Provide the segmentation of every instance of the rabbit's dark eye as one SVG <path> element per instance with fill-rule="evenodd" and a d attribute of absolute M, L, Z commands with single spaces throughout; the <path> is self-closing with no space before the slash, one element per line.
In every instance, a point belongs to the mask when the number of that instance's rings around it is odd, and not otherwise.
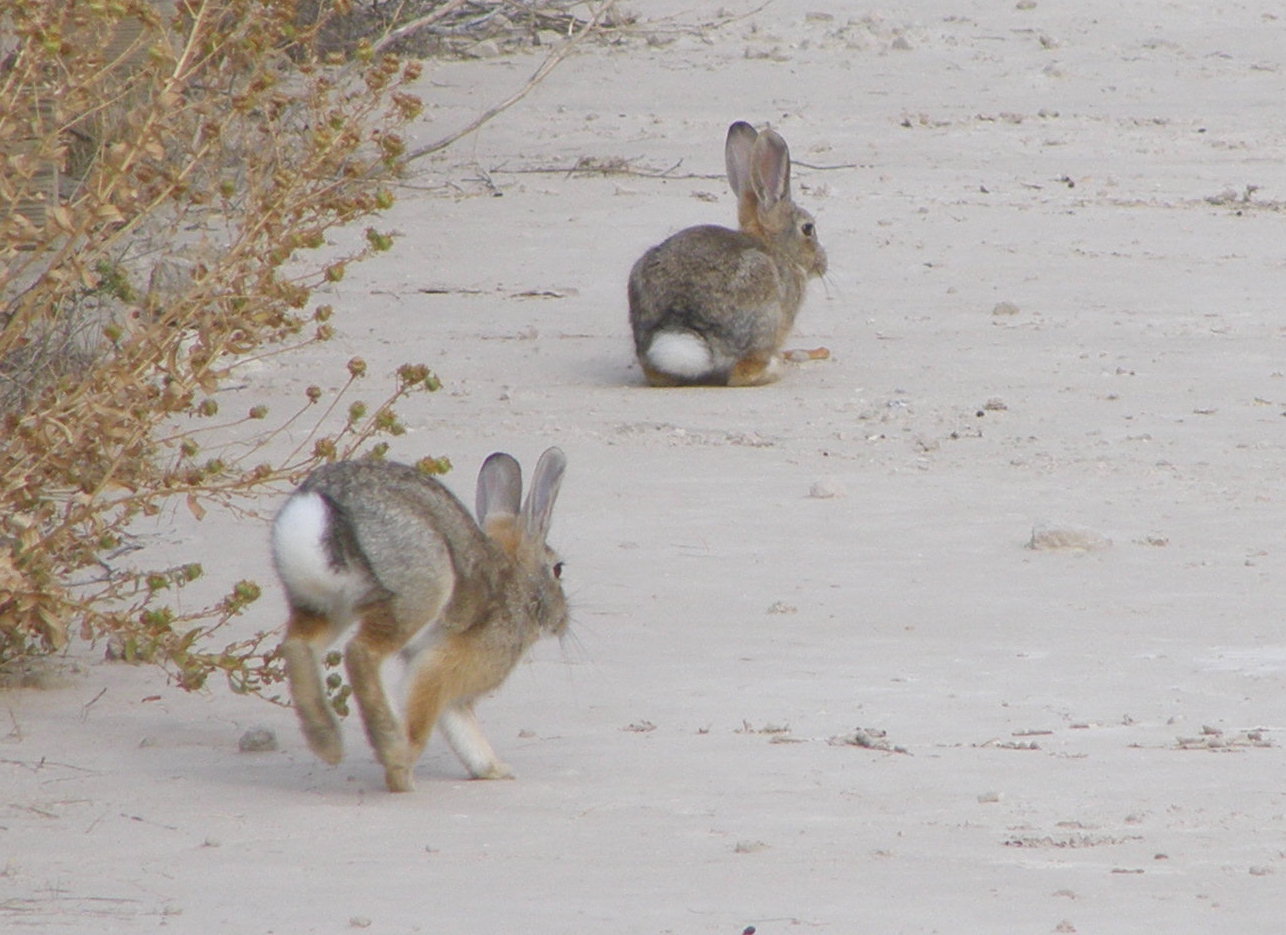
<path fill-rule="evenodd" d="M 813 237 L 815 233 L 815 225 L 811 222 L 805 222 L 801 229 L 805 237 Z"/>
<path fill-rule="evenodd" d="M 553 576 L 557 579 L 561 579 L 564 565 L 563 561 L 557 561 L 552 567 Z"/>

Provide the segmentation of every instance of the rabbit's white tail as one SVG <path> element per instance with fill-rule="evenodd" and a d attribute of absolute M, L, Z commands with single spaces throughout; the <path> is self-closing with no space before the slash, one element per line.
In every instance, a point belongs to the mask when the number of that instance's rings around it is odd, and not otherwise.
<path fill-rule="evenodd" d="M 325 500 L 314 492 L 293 495 L 277 515 L 272 528 L 272 553 L 278 573 L 293 602 L 321 613 L 334 614 L 342 619 L 351 613 L 351 607 L 370 586 L 366 575 L 357 569 L 336 567 L 329 556 L 326 544 L 331 519 Z"/>
<path fill-rule="evenodd" d="M 681 379 L 698 379 L 710 373 L 714 365 L 712 353 L 706 341 L 691 332 L 661 331 L 654 336 L 646 353 L 647 363 L 656 370 Z"/>

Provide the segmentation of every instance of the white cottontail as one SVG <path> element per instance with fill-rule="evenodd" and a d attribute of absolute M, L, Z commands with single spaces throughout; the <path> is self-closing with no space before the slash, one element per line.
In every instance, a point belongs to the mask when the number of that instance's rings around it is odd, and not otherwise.
<path fill-rule="evenodd" d="M 390 791 L 411 791 L 413 768 L 436 723 L 473 778 L 509 778 L 512 774 L 481 733 L 473 709 L 476 698 L 498 687 L 539 635 L 561 635 L 568 623 L 568 608 L 559 579 L 561 564 L 544 542 L 567 460 L 559 449 L 550 447 L 539 460 L 528 496 L 522 503 L 521 467 L 510 455 L 498 452 L 485 459 L 477 480 L 477 523 L 445 486 L 411 466 L 371 460 L 332 463 L 315 470 L 281 508 L 272 526 L 272 553 L 291 610 L 281 651 L 293 699 L 308 745 L 324 761 L 336 764 L 342 757 L 340 727 L 323 688 L 320 655 L 354 622 L 358 630 L 343 652 L 347 673 L 370 741 L 384 770 Z M 404 720 L 395 713 L 383 686 L 380 664 L 399 651 L 408 664 L 409 681 Z"/>
<path fill-rule="evenodd" d="M 711 225 L 686 228 L 646 252 L 632 268 L 628 288 L 630 318 L 637 356 L 648 382 L 656 386 L 695 385 L 758 385 L 778 379 L 781 349 L 803 301 L 807 278 L 826 273 L 827 261 L 811 215 L 793 203 L 790 188 L 790 157 L 785 139 L 769 128 L 760 133 L 740 120 L 729 127 L 725 149 L 728 179 L 738 199 L 739 231 Z"/>

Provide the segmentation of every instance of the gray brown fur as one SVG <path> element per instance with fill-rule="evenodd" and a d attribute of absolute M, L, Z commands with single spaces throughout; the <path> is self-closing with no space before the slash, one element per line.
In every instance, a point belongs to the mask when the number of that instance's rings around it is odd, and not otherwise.
<path fill-rule="evenodd" d="M 567 605 L 545 537 L 565 465 L 562 453 L 552 448 L 542 456 L 526 500 L 521 506 L 521 470 L 510 456 L 496 452 L 479 473 L 479 523 L 442 484 L 410 466 L 373 461 L 339 462 L 316 470 L 283 507 L 274 523 L 273 552 L 291 611 L 282 651 L 294 701 L 308 745 L 324 760 L 335 763 L 343 756 L 338 723 L 326 697 L 319 664 L 321 653 L 355 621 L 358 630 L 345 649 L 345 665 L 366 731 L 393 791 L 409 791 L 413 766 L 436 723 L 475 778 L 500 778 L 512 775 L 483 738 L 472 711 L 475 698 L 498 687 L 540 634 L 562 634 L 568 623 Z M 396 652 L 408 663 L 410 685 L 402 719 L 392 708 L 382 682 L 381 664 Z"/>
<path fill-rule="evenodd" d="M 742 385 L 769 382 L 777 377 L 778 356 L 802 304 L 808 278 L 825 274 L 828 259 L 816 236 L 815 222 L 808 212 L 794 204 L 790 190 L 790 159 L 786 142 L 771 129 L 758 133 L 748 124 L 738 121 L 729 128 L 725 149 L 729 182 L 738 199 L 739 231 L 711 225 L 687 228 L 647 251 L 632 268 L 627 289 L 635 350 L 647 380 L 655 385 Z M 647 355 L 661 333 L 695 336 L 709 349 L 710 366 L 699 373 L 668 373 Z"/>

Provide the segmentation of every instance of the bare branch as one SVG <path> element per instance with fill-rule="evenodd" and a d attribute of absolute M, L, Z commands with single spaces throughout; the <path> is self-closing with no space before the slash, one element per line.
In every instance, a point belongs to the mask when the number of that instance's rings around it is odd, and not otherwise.
<path fill-rule="evenodd" d="M 400 39 L 424 27 L 431 25 L 448 16 L 466 4 L 470 0 L 451 0 L 449 2 L 430 13 L 413 20 L 389 32 L 373 45 L 373 50 L 378 53 Z"/>
<path fill-rule="evenodd" d="M 463 128 L 435 142 L 411 151 L 400 161 L 403 165 L 446 148 L 479 128 L 521 100 L 546 78 L 563 60 L 567 58 L 584 39 L 596 32 L 608 13 L 614 8 L 616 0 L 604 0 L 596 10 L 593 16 L 581 29 L 547 57 L 521 88 L 504 100 L 486 110 Z"/>

